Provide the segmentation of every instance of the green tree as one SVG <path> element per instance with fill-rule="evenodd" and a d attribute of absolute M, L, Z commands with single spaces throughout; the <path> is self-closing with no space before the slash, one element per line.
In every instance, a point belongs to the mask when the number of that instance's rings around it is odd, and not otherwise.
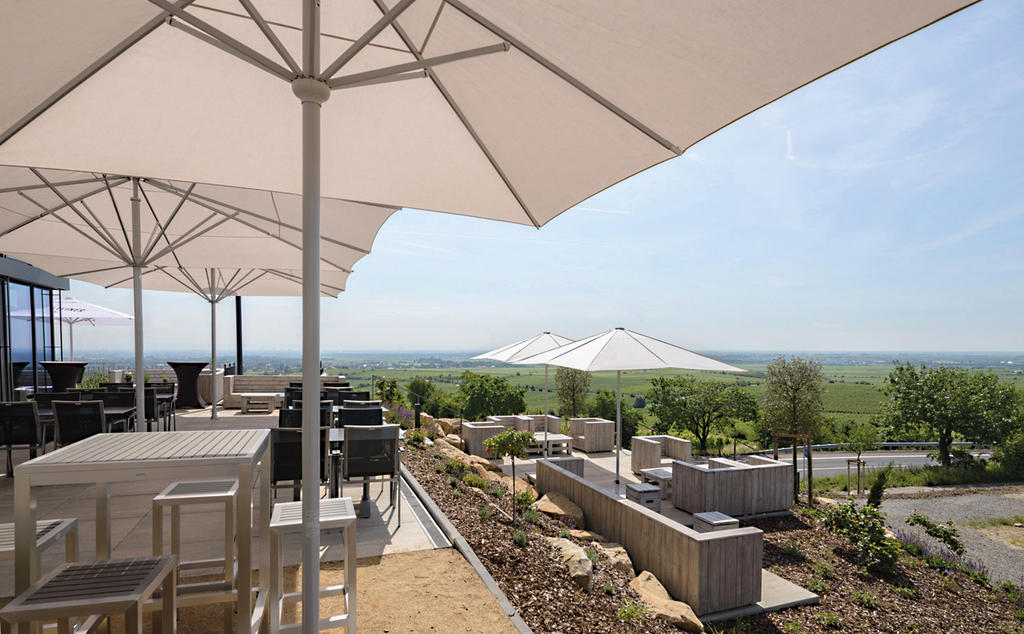
<path fill-rule="evenodd" d="M 878 428 L 869 422 L 864 421 L 851 425 L 847 433 L 847 442 L 843 444 L 847 450 L 856 454 L 858 462 L 863 452 L 873 450 L 879 439 Z"/>
<path fill-rule="evenodd" d="M 634 400 L 633 405 L 634 409 L 642 409 L 646 407 L 646 401 L 643 395 L 637 395 Z"/>
<path fill-rule="evenodd" d="M 714 430 L 722 430 L 730 420 L 755 420 L 757 415 L 757 400 L 745 389 L 714 380 L 699 380 L 692 377 L 673 376 L 652 378 L 651 387 L 646 396 L 649 410 L 661 423 L 661 427 L 684 429 L 692 433 L 698 441 L 700 452 L 707 452 L 709 437 Z"/>
<path fill-rule="evenodd" d="M 418 400 L 425 408 L 427 403 L 433 400 L 437 389 L 432 382 L 422 377 L 416 377 L 408 382 L 406 387 L 410 404 L 414 405 Z"/>
<path fill-rule="evenodd" d="M 780 357 L 767 367 L 761 410 L 765 423 L 770 431 L 780 433 L 805 434 L 815 435 L 821 426 L 823 409 L 822 401 L 823 377 L 820 363 L 811 360 L 795 357 L 787 359 Z"/>
<path fill-rule="evenodd" d="M 591 372 L 560 367 L 556 369 L 555 377 L 556 395 L 559 402 L 561 416 L 578 417 L 585 412 L 587 396 L 591 380 Z"/>
<path fill-rule="evenodd" d="M 391 379 L 384 377 L 380 377 L 376 380 L 375 387 L 375 395 L 377 399 L 394 406 L 404 405 L 405 400 L 396 379 Z"/>
<path fill-rule="evenodd" d="M 589 416 L 601 418 L 612 421 L 616 421 L 616 394 L 608 390 L 599 390 L 589 405 L 588 410 Z M 637 426 L 641 419 L 641 414 L 629 406 L 628 402 L 623 401 L 621 408 L 622 442 L 624 448 L 631 448 L 631 438 L 636 434 Z"/>
<path fill-rule="evenodd" d="M 507 456 L 511 458 L 512 474 L 512 493 L 514 501 L 516 496 L 515 483 L 515 458 L 526 459 L 526 449 L 535 441 L 532 432 L 509 429 L 501 433 L 484 440 L 484 444 L 487 450 L 493 458 L 502 459 Z M 516 510 L 517 505 L 513 504 L 513 518 Z"/>
<path fill-rule="evenodd" d="M 478 420 L 490 415 L 518 414 L 526 410 L 525 390 L 512 384 L 506 378 L 466 371 L 461 376 L 461 382 L 458 389 L 466 418 L 473 420 Z"/>
<path fill-rule="evenodd" d="M 1021 425 L 1021 396 L 1012 385 L 1002 383 L 992 371 L 971 371 L 959 368 L 915 366 L 909 363 L 902 364 L 896 363 L 886 378 L 884 388 L 883 417 L 897 433 L 917 429 L 926 430 L 932 438 L 937 437 L 940 462 L 945 466 L 950 465 L 950 448 L 956 434 L 968 441 L 987 443 L 1005 438 Z"/>

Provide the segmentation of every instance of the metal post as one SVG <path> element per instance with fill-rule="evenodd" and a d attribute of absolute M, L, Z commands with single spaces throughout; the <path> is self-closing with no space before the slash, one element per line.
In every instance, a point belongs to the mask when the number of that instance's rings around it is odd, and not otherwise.
<path fill-rule="evenodd" d="M 616 413 L 616 431 L 617 435 L 616 456 L 616 473 L 615 482 L 617 488 L 619 484 L 621 443 L 622 436 L 621 429 L 621 369 L 617 373 L 617 390 Z"/>
<path fill-rule="evenodd" d="M 242 307 L 241 296 L 235 296 L 235 311 L 236 333 L 236 374 L 240 375 L 244 374 L 243 363 L 242 327 Z"/>
<path fill-rule="evenodd" d="M 814 506 L 813 486 L 813 472 L 812 445 L 811 447 L 812 440 L 809 435 L 806 442 L 807 450 L 807 467 L 808 489 L 808 505 L 812 507 Z"/>
<path fill-rule="evenodd" d="M 139 183 L 137 178 L 132 178 L 133 187 L 131 200 L 132 220 L 133 293 L 134 311 L 134 326 L 135 370 L 134 375 L 136 400 L 136 430 L 141 430 L 141 423 L 146 420 L 144 381 L 144 366 L 142 296 L 142 247 L 141 226 L 141 200 L 139 196 Z"/>
<path fill-rule="evenodd" d="M 417 429 L 419 429 L 421 425 L 420 419 L 421 409 L 421 404 L 418 397 L 414 405 L 415 427 Z"/>
<path fill-rule="evenodd" d="M 216 347 L 216 308 L 217 302 L 213 299 L 213 294 L 214 290 L 211 284 L 211 298 L 210 302 L 211 312 L 211 360 L 210 364 L 211 370 L 211 384 L 210 388 L 211 398 L 211 419 L 217 419 L 217 407 L 216 370 L 217 366 Z"/>
<path fill-rule="evenodd" d="M 68 323 L 69 329 L 69 345 L 70 361 L 74 361 L 74 353 L 73 334 L 74 324 L 70 322 Z"/>
<path fill-rule="evenodd" d="M 302 331 L 303 335 L 302 496 L 303 540 L 302 547 L 302 621 L 304 631 L 315 631 L 319 622 L 319 555 L 320 543 L 319 492 L 319 461 L 320 327 L 319 297 L 320 281 L 320 174 L 321 162 L 320 131 L 321 106 L 330 96 L 330 90 L 324 81 L 313 79 L 319 74 L 320 54 L 320 14 L 319 0 L 303 0 L 303 77 L 292 81 L 293 92 L 302 103 L 303 211 L 303 316 Z"/>

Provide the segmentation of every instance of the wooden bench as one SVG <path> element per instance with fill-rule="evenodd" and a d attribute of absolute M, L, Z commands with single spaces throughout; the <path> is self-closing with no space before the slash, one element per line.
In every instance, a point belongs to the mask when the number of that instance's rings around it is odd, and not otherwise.
<path fill-rule="evenodd" d="M 240 413 L 244 414 L 253 413 L 259 413 L 272 414 L 275 407 L 279 407 L 283 397 L 283 393 L 263 392 L 246 392 L 237 395 L 240 401 Z"/>
<path fill-rule="evenodd" d="M 659 487 L 661 499 L 667 499 L 671 496 L 672 474 L 672 470 L 664 467 L 640 469 L 640 473 L 642 480 L 646 483 L 654 484 Z"/>
<path fill-rule="evenodd" d="M 124 614 L 126 634 L 142 634 L 144 602 L 161 587 L 160 631 L 169 634 L 176 631 L 175 557 L 171 556 L 63 564 L 14 599 L 0 611 L 0 617 L 12 625 L 36 622 L 57 622 L 59 634 L 69 634 L 74 631 L 89 631 L 105 617 Z M 73 630 L 73 620 L 87 618 L 79 628 Z M 155 612 L 153 618 L 154 631 L 159 626 Z"/>
<path fill-rule="evenodd" d="M 739 528 L 739 520 L 720 512 L 704 512 L 694 514 L 694 530 L 703 533 Z"/>
<path fill-rule="evenodd" d="M 656 512 L 660 513 L 661 499 L 660 490 L 658 486 L 647 484 L 629 483 L 625 485 L 626 491 L 626 498 L 635 502 Z"/>

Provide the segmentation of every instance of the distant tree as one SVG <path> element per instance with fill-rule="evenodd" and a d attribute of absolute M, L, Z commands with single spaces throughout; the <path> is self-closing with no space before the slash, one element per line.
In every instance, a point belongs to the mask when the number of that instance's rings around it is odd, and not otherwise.
<path fill-rule="evenodd" d="M 478 420 L 490 415 L 518 414 L 526 410 L 525 392 L 523 388 L 512 385 L 506 378 L 466 371 L 461 376 L 461 382 L 458 388 L 466 418 L 473 420 Z"/>
<path fill-rule="evenodd" d="M 917 428 L 927 431 L 931 437 L 937 437 L 940 462 L 945 466 L 950 465 L 950 448 L 956 434 L 968 441 L 987 443 L 1004 439 L 1021 426 L 1021 395 L 1011 384 L 1001 383 L 992 371 L 971 371 L 959 368 L 915 366 L 909 363 L 901 365 L 897 363 L 886 377 L 884 387 L 883 417 L 897 433 Z"/>
<path fill-rule="evenodd" d="M 699 380 L 692 377 L 672 376 L 652 378 L 650 389 L 647 393 L 648 408 L 661 423 L 660 427 L 669 429 L 673 427 L 691 432 L 698 441 L 700 452 L 707 452 L 709 437 L 714 430 L 722 430 L 730 420 L 755 420 L 757 415 L 757 400 L 746 390 L 717 380 Z"/>
<path fill-rule="evenodd" d="M 822 400 L 822 389 L 823 377 L 820 363 L 810 360 L 796 357 L 788 358 L 779 357 L 767 367 L 761 409 L 765 423 L 770 431 L 778 433 L 804 434 L 815 435 L 821 426 L 823 409 Z"/>
<path fill-rule="evenodd" d="M 616 420 L 616 394 L 608 390 L 599 390 L 588 406 L 588 416 L 614 421 Z M 631 438 L 636 434 L 637 426 L 641 419 L 641 414 L 629 406 L 628 402 L 623 401 L 621 406 L 622 442 L 624 448 L 631 448 Z"/>
<path fill-rule="evenodd" d="M 417 400 L 425 407 L 430 401 L 434 400 L 434 396 L 437 389 L 432 382 L 425 378 L 421 377 L 415 377 L 406 385 L 408 399 L 411 405 L 415 405 Z"/>
<path fill-rule="evenodd" d="M 646 401 L 642 395 L 637 395 L 633 403 L 633 407 L 636 409 L 642 409 L 646 407 Z"/>
<path fill-rule="evenodd" d="M 375 395 L 377 399 L 394 406 L 404 405 L 405 400 L 396 379 L 389 379 L 385 377 L 379 377 L 375 384 Z"/>
<path fill-rule="evenodd" d="M 587 397 L 591 379 L 591 373 L 585 371 L 560 367 L 556 369 L 555 378 L 556 393 L 562 416 L 577 417 L 582 415 L 585 410 Z"/>

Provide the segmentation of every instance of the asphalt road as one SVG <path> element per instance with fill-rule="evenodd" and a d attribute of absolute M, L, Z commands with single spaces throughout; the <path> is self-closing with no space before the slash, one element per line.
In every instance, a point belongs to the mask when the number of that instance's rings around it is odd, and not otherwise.
<path fill-rule="evenodd" d="M 929 451 L 918 450 L 895 451 L 894 450 L 864 452 L 861 457 L 866 463 L 868 469 L 880 468 L 890 464 L 897 466 L 925 466 L 937 463 L 927 458 Z M 812 466 L 815 477 L 825 477 L 845 474 L 847 469 L 847 460 L 856 458 L 856 454 L 847 452 L 831 452 L 817 451 L 813 453 Z M 806 475 L 806 463 L 802 451 L 798 453 L 797 466 L 803 479 Z M 784 452 L 780 450 L 780 460 L 791 461 L 792 457 L 789 451 Z M 986 455 L 986 451 L 974 451 L 974 455 Z M 851 463 L 851 474 L 854 467 Z"/>

